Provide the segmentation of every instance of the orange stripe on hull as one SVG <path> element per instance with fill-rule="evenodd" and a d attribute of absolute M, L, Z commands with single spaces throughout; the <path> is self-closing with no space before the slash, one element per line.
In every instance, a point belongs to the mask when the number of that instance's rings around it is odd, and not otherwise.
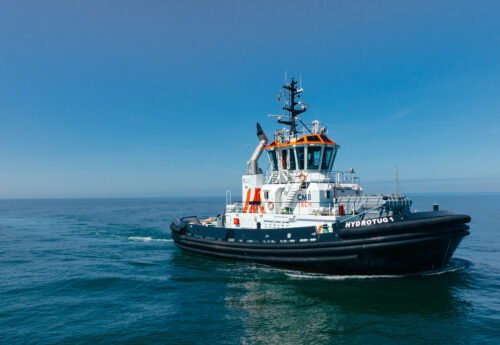
<path fill-rule="evenodd" d="M 252 201 L 252 205 L 250 205 L 251 194 L 252 188 L 248 189 L 243 210 L 243 213 L 259 213 L 259 208 L 261 213 L 265 213 L 265 211 L 261 203 L 261 188 L 255 188 L 254 198 Z"/>
<path fill-rule="evenodd" d="M 261 203 L 261 188 L 257 188 L 255 189 L 254 202 L 256 204 L 252 205 L 254 208 L 254 212 L 252 213 L 259 213 L 259 207 L 261 211 L 261 213 L 265 213 L 264 209 Z"/>
<path fill-rule="evenodd" d="M 251 192 L 251 188 L 249 188 L 247 192 L 245 203 L 244 210 L 243 208 L 243 213 L 246 213 L 248 209 L 250 200 Z"/>

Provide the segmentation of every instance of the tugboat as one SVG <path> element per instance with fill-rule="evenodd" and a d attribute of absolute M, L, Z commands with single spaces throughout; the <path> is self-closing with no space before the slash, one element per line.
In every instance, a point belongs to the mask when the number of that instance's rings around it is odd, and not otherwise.
<path fill-rule="evenodd" d="M 288 100 L 283 108 L 287 113 L 283 115 L 272 115 L 285 127 L 276 131 L 271 143 L 257 122 L 257 134 L 259 142 L 247 165 L 247 174 L 242 176 L 242 202 L 233 203 L 226 196 L 226 209 L 219 215 L 205 220 L 194 216 L 185 217 L 171 224 L 172 237 L 179 248 L 195 253 L 228 259 L 246 260 L 287 269 L 328 274 L 357 275 L 405 274 L 439 269 L 446 265 L 463 238 L 469 234 L 470 217 L 451 210 L 439 210 L 436 204 L 431 212 L 414 212 L 410 209 L 412 201 L 401 194 L 365 194 L 353 169 L 349 171 L 334 171 L 333 167 L 339 147 L 328 135 L 327 127 L 314 120 L 309 127 L 298 116 L 307 110 L 308 105 L 298 100 L 304 90 L 297 86 L 297 81 L 293 79 L 282 87 Z M 264 173 L 257 163 L 263 151 L 267 152 L 270 164 L 269 169 Z"/>

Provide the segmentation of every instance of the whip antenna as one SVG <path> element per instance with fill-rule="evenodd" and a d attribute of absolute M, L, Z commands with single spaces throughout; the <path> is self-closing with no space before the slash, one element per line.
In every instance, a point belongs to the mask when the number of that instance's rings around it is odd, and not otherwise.
<path fill-rule="evenodd" d="M 395 168 L 395 174 L 396 190 L 396 195 L 399 196 L 399 183 L 398 170 L 398 166 L 396 163 Z"/>

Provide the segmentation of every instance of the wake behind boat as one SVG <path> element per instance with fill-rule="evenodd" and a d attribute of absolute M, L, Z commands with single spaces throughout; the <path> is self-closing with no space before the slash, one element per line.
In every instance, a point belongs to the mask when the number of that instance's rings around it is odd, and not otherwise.
<path fill-rule="evenodd" d="M 328 135 L 327 127 L 314 120 L 311 126 L 305 125 L 298 115 L 306 111 L 307 105 L 297 100 L 303 90 L 292 77 L 291 82 L 283 86 L 288 98 L 283 110 L 289 114 L 276 116 L 279 123 L 287 126 L 276 131 L 271 144 L 258 122 L 257 131 L 259 143 L 247 165 L 247 174 L 242 176 L 242 196 L 245 201 L 233 203 L 227 197 L 226 208 L 219 216 L 202 220 L 195 216 L 185 217 L 171 224 L 172 237 L 178 247 L 196 253 L 229 259 L 247 260 L 295 270 L 334 274 L 393 274 L 412 273 L 440 268 L 446 265 L 463 238 L 468 234 L 470 217 L 450 210 L 440 212 L 436 204 L 432 212 L 411 212 L 411 200 L 401 194 L 365 194 L 353 169 L 345 172 L 332 170 L 339 147 Z M 268 155 L 270 163 L 269 170 L 265 173 L 259 168 L 258 161 L 264 149 Z"/>

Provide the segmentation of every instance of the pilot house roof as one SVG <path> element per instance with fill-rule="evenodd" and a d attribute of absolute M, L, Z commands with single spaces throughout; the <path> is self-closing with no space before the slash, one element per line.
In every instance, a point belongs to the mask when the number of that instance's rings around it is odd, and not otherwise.
<path fill-rule="evenodd" d="M 277 147 L 282 147 L 300 144 L 321 144 L 336 145 L 336 143 L 334 142 L 325 135 L 323 134 L 313 134 L 311 135 L 307 135 L 300 138 L 294 141 L 282 143 L 280 143 L 276 140 L 275 140 L 269 144 L 266 148 L 267 149 L 271 149 Z"/>

